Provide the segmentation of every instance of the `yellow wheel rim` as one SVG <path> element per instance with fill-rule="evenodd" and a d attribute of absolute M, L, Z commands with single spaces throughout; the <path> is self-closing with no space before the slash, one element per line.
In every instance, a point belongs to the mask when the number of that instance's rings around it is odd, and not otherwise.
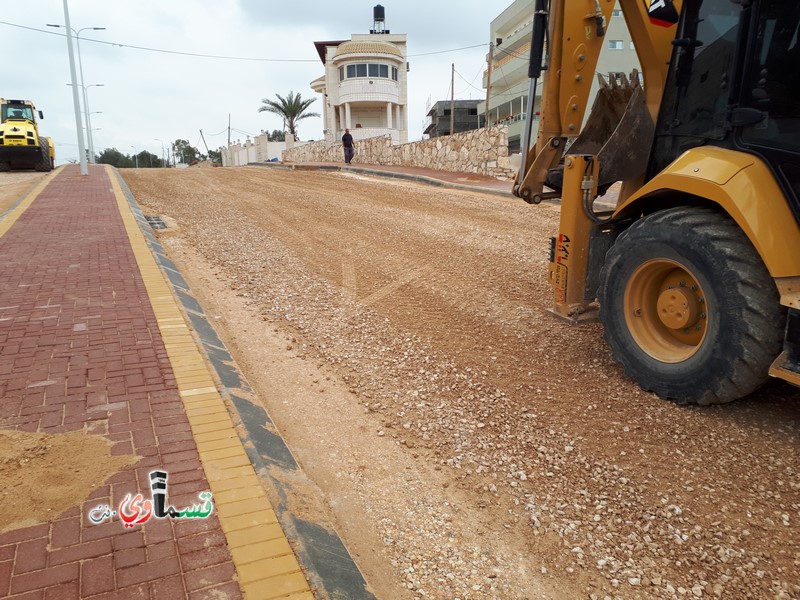
<path fill-rule="evenodd" d="M 687 360 L 698 351 L 706 335 L 709 309 L 704 292 L 695 276 L 688 270 L 677 262 L 665 259 L 656 259 L 644 263 L 632 274 L 626 286 L 624 300 L 625 317 L 629 330 L 638 346 L 651 357 L 664 363 L 677 363 Z"/>

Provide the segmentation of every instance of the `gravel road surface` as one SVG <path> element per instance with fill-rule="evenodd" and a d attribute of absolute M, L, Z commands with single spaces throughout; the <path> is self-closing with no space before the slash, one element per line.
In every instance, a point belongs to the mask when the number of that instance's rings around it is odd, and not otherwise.
<path fill-rule="evenodd" d="M 568 326 L 545 312 L 552 300 L 545 273 L 548 239 L 557 230 L 558 206 L 531 207 L 513 199 L 340 173 L 292 172 L 258 168 L 217 169 L 196 167 L 183 170 L 125 170 L 121 173 L 147 214 L 164 216 L 174 227 L 161 238 L 219 323 L 244 370 L 317 487 L 298 508 L 329 513 L 380 598 L 800 598 L 800 466 L 799 462 L 800 392 L 781 382 L 773 382 L 750 398 L 725 406 L 696 409 L 676 406 L 643 392 L 623 376 L 603 341 L 601 325 Z"/>

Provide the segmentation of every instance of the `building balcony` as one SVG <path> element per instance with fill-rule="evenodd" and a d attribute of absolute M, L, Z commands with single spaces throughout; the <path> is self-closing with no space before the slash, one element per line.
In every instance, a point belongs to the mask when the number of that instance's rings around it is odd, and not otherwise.
<path fill-rule="evenodd" d="M 379 102 L 401 104 L 400 89 L 399 85 L 396 81 L 382 79 L 354 78 L 340 82 L 338 90 L 338 103 Z"/>
<path fill-rule="evenodd" d="M 503 52 L 511 53 L 519 55 L 529 51 L 529 43 L 531 38 L 532 26 L 532 20 L 515 26 L 513 31 L 506 32 L 504 36 L 501 33 L 502 39 L 502 43 L 495 49 Z"/>

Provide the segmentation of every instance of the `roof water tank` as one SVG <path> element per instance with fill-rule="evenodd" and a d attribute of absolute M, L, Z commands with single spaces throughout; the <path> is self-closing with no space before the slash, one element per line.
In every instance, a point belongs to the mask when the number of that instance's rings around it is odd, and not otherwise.
<path fill-rule="evenodd" d="M 381 5 L 376 5 L 373 10 L 374 17 L 374 21 L 381 22 L 385 21 L 385 8 Z"/>

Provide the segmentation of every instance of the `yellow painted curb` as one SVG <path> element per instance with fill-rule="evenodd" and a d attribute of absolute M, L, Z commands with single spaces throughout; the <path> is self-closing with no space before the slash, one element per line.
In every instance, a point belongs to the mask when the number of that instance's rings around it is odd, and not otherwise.
<path fill-rule="evenodd" d="M 204 356 L 200 351 L 169 284 L 158 266 L 123 192 L 115 173 L 109 165 L 106 169 L 138 265 L 155 314 L 204 469 L 214 500 L 214 504 L 239 577 L 239 584 L 246 598 L 261 600 L 281 596 L 313 599 L 313 594 L 283 531 L 277 524 L 273 508 L 249 460 L 229 414 L 213 380 Z"/>
<path fill-rule="evenodd" d="M 31 190 L 26 194 L 22 201 L 9 212 L 0 222 L 0 238 L 16 223 L 19 218 L 30 206 L 42 191 L 63 168 L 60 167 L 46 176 Z"/>

